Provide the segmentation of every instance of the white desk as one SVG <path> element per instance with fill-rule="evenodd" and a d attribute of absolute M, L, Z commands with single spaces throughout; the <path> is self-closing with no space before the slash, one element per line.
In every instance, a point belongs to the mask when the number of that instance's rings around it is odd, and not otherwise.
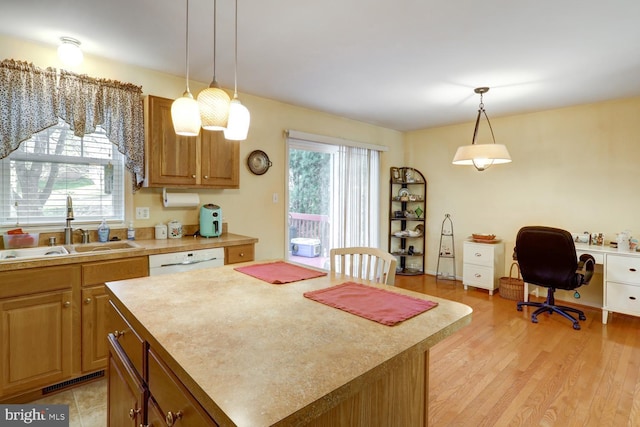
<path fill-rule="evenodd" d="M 640 316 L 640 252 L 625 250 L 621 250 L 607 246 L 591 246 L 587 244 L 575 243 L 577 255 L 592 254 L 597 264 L 603 265 L 603 292 L 602 323 L 606 325 L 609 311 L 637 316 Z M 526 281 L 524 287 L 524 301 L 528 301 L 529 290 Z"/>

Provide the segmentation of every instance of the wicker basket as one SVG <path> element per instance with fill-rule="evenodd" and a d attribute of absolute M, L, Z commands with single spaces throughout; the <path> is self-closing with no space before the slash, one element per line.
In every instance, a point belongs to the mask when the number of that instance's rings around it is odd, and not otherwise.
<path fill-rule="evenodd" d="M 501 277 L 499 280 L 499 292 L 500 296 L 506 299 L 519 301 L 524 299 L 524 282 L 521 277 L 519 266 L 515 261 L 511 266 L 509 276 L 507 277 Z M 513 277 L 513 270 L 515 266 L 517 273 L 517 277 Z"/>

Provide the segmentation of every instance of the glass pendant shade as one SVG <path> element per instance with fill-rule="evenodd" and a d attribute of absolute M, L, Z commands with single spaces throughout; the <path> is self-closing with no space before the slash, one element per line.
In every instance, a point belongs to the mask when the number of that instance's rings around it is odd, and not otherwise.
<path fill-rule="evenodd" d="M 512 161 L 508 151 L 505 145 L 493 143 L 495 144 L 473 144 L 459 147 L 456 152 L 452 163 L 455 165 L 471 165 L 475 166 L 477 170 L 482 171 L 494 164 L 501 164 L 508 163 Z"/>
<path fill-rule="evenodd" d="M 225 139 L 230 140 L 246 140 L 250 123 L 250 111 L 235 97 L 230 103 L 228 125 L 224 132 Z"/>
<path fill-rule="evenodd" d="M 214 82 L 209 88 L 205 89 L 198 94 L 197 101 L 200 110 L 201 124 L 205 130 L 210 130 L 217 131 L 226 129 L 229 118 L 230 106 L 230 96 Z"/>
<path fill-rule="evenodd" d="M 197 101 L 193 97 L 189 91 L 186 91 L 182 97 L 178 98 L 172 103 L 171 110 L 171 114 L 175 133 L 178 135 L 187 136 L 196 136 L 199 134 L 201 125 L 201 119 Z"/>
<path fill-rule="evenodd" d="M 60 59 L 65 66 L 73 67 L 80 65 L 83 61 L 83 54 L 80 48 L 80 42 L 72 38 L 66 37 L 61 37 L 61 43 L 58 48 L 57 52 Z"/>

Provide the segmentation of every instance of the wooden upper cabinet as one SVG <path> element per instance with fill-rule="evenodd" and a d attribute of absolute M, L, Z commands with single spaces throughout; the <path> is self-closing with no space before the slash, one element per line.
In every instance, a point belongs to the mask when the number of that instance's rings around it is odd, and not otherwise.
<path fill-rule="evenodd" d="M 150 187 L 221 188 L 239 188 L 239 142 L 226 140 L 222 131 L 201 131 L 198 137 L 179 136 L 175 134 L 171 117 L 171 106 L 174 100 L 148 95 L 145 100 L 146 127 L 146 185 Z"/>

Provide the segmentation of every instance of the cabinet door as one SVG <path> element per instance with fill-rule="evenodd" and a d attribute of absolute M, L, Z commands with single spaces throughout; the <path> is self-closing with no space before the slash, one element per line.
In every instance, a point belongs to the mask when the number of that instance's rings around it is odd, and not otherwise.
<path fill-rule="evenodd" d="M 109 304 L 109 298 L 103 285 L 82 289 L 82 368 L 83 372 L 87 372 L 101 369 L 107 366 L 108 350 L 107 340 L 108 328 L 107 315 Z"/>
<path fill-rule="evenodd" d="M 159 186 L 173 185 L 184 186 L 195 186 L 197 181 L 196 161 L 197 151 L 197 138 L 181 136 L 175 134 L 171 117 L 171 105 L 174 100 L 163 98 L 148 96 L 146 100 L 147 124 L 146 147 L 147 177 L 147 186 Z"/>
<path fill-rule="evenodd" d="M 202 131 L 200 136 L 201 140 L 201 178 L 200 183 L 202 186 L 218 188 L 239 188 L 239 141 L 230 141 L 225 139 L 223 132 L 215 131 Z"/>
<path fill-rule="evenodd" d="M 137 374 L 129 362 L 124 352 L 111 333 L 108 337 L 109 359 L 108 394 L 108 414 L 107 423 L 108 427 L 116 427 L 129 426 L 136 427 L 143 424 L 144 419 L 144 405 L 147 395 L 147 391 Z"/>
<path fill-rule="evenodd" d="M 0 396 L 2 396 L 45 386 L 61 381 L 70 377 L 72 370 L 72 333 L 73 327 L 72 290 L 66 290 L 1 300 L 0 305 L 1 324 L 0 333 L 2 340 L 0 360 Z"/>

